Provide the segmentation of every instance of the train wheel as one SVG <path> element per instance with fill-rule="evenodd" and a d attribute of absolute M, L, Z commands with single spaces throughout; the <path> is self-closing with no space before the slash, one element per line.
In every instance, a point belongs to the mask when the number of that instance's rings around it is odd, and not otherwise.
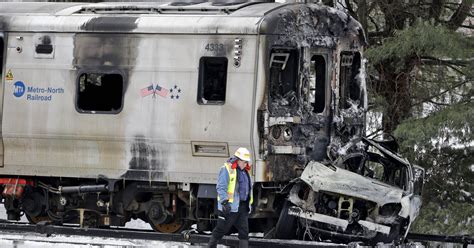
<path fill-rule="evenodd" d="M 148 221 L 153 229 L 158 232 L 163 233 L 178 233 L 190 227 L 189 222 L 190 221 L 179 219 L 175 219 L 171 222 L 166 224 L 154 224 L 150 221 Z"/>

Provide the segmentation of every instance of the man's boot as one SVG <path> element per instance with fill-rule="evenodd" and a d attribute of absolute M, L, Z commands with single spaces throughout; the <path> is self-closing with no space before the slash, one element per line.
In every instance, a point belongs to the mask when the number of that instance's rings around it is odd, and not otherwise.
<path fill-rule="evenodd" d="M 216 248 L 217 246 L 218 240 L 212 235 L 207 246 L 207 248 Z"/>
<path fill-rule="evenodd" d="M 248 244 L 249 241 L 247 240 L 239 240 L 239 248 L 247 248 L 249 247 Z"/>

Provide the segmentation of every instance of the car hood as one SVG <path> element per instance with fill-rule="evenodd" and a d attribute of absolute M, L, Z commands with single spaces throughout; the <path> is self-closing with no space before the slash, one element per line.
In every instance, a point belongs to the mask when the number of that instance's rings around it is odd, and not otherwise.
<path fill-rule="evenodd" d="M 301 175 L 300 179 L 309 185 L 313 191 L 319 192 L 320 191 L 335 193 L 362 199 L 374 202 L 381 206 L 388 203 L 400 203 L 403 195 L 403 190 L 397 187 L 392 186 L 370 178 L 365 177 L 347 170 L 336 167 L 330 167 L 315 161 L 310 161 Z"/>

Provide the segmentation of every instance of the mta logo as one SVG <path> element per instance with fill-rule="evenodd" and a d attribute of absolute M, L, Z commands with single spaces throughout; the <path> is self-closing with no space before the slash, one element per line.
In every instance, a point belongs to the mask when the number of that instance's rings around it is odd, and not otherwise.
<path fill-rule="evenodd" d="M 14 89 L 13 94 L 15 97 L 19 97 L 23 96 L 23 95 L 25 92 L 26 87 L 25 86 L 23 82 L 19 81 L 17 81 L 14 85 Z"/>

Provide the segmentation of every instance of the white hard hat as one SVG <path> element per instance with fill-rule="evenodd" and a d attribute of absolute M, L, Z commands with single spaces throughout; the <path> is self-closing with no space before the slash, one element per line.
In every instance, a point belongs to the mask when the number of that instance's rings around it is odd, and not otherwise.
<path fill-rule="evenodd" d="M 250 162 L 250 158 L 251 158 L 249 150 L 243 147 L 241 147 L 237 149 L 234 155 L 241 160 L 245 161 Z"/>

